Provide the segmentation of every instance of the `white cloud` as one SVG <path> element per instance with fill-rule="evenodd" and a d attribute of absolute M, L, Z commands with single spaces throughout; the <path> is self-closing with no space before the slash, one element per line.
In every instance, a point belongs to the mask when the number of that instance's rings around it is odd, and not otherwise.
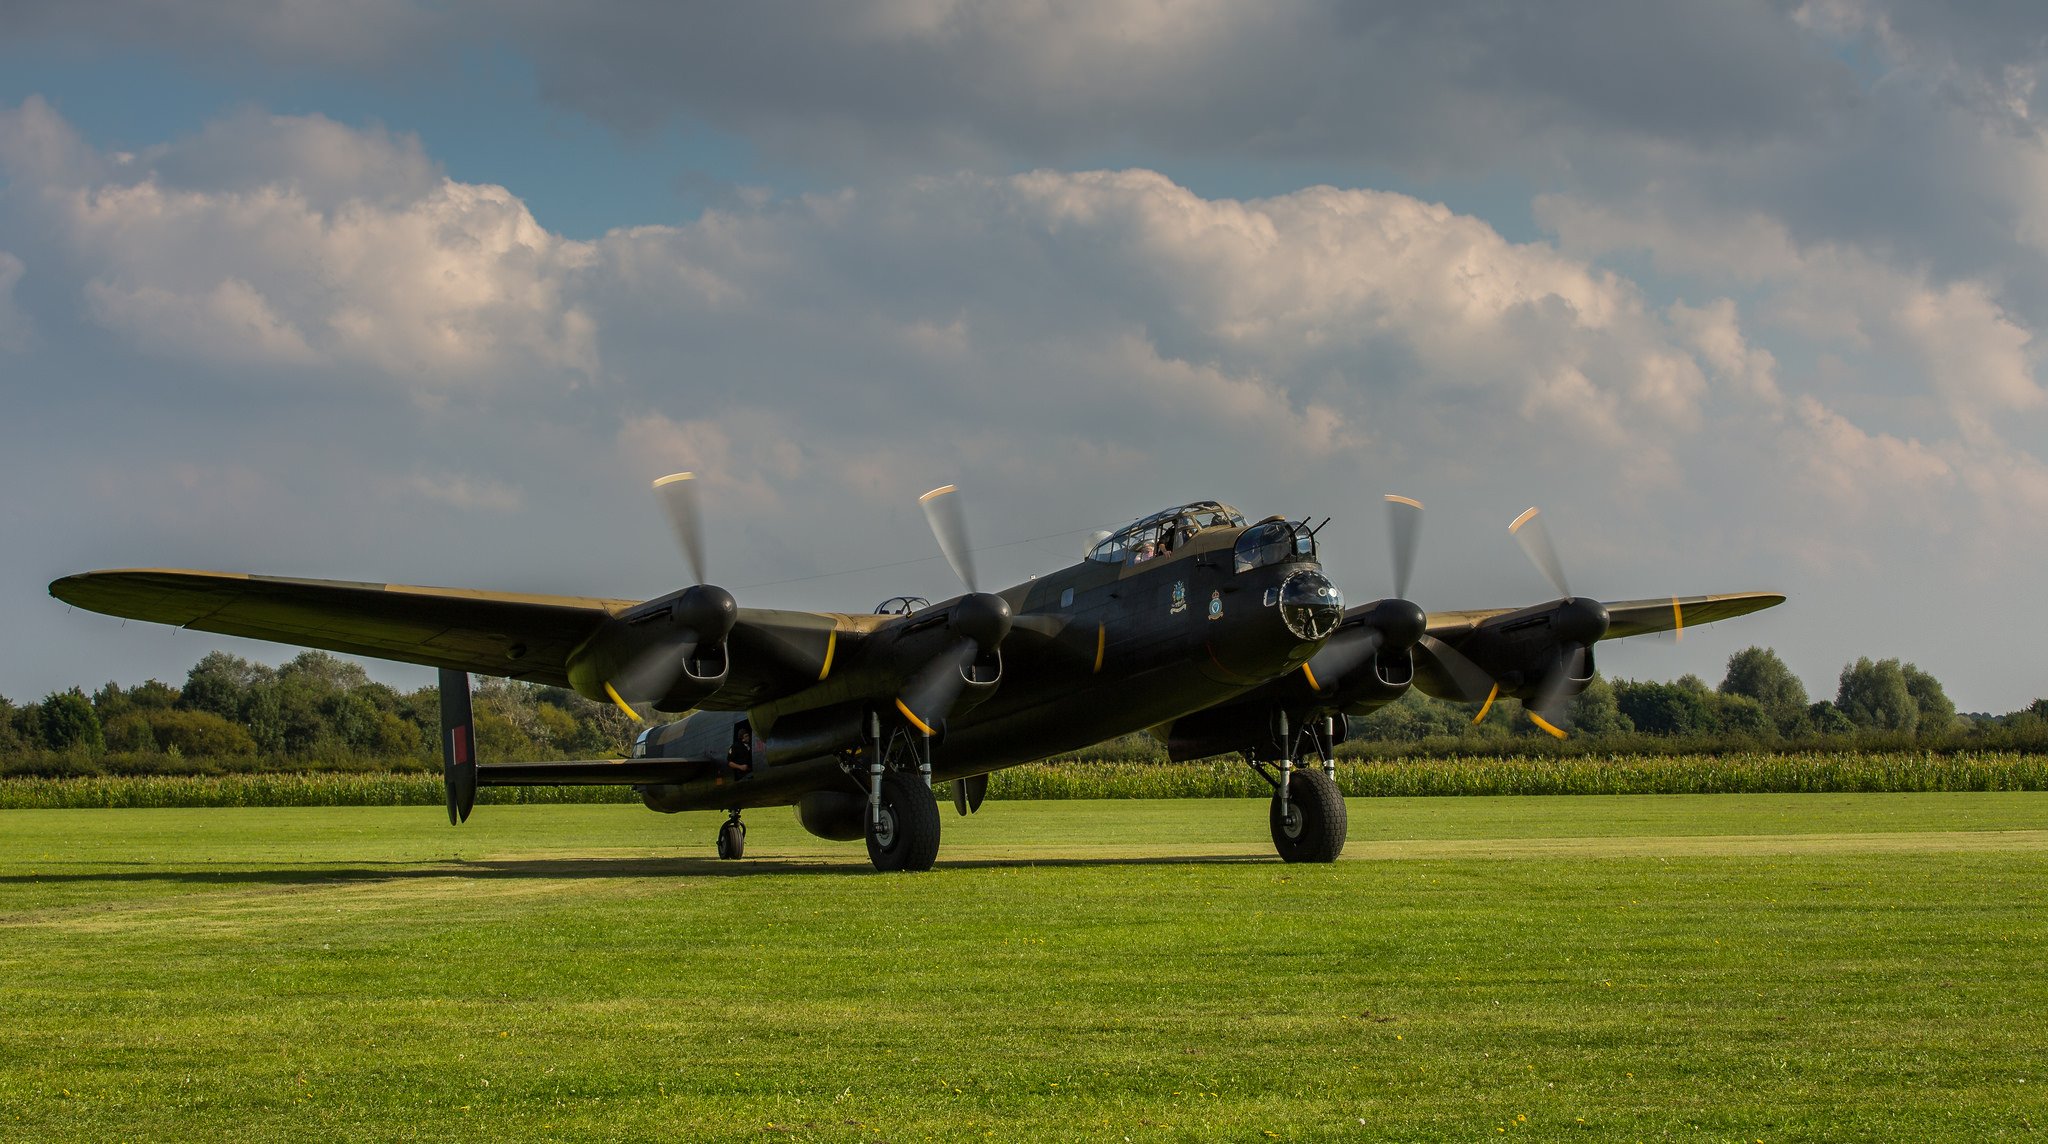
<path fill-rule="evenodd" d="M 93 317 L 146 351 L 196 360 L 287 367 L 365 367 L 421 395 L 503 382 L 505 374 L 585 378 L 598 369 L 592 318 L 567 300 L 575 276 L 589 261 L 589 249 L 541 229 L 522 202 L 501 187 L 460 183 L 431 174 L 414 141 L 340 127 L 328 119 L 242 116 L 217 124 L 189 145 L 169 144 L 127 163 L 82 161 L 75 138 L 47 107 L 33 103 L 0 116 L 0 155 L 34 193 L 23 210 L 60 237 Z M 225 152 L 244 156 L 232 171 L 211 159 Z M 179 185 L 194 177 L 211 177 L 212 186 Z M 238 131 L 249 147 L 237 153 Z"/>
<path fill-rule="evenodd" d="M 67 304 L 152 361 L 86 379 L 101 395 L 177 375 L 176 403 L 213 401 L 220 429 L 197 445 L 143 417 L 107 449 L 226 452 L 247 436 L 268 452 L 221 476 L 203 464 L 151 495 L 194 500 L 222 487 L 237 510 L 195 512 L 195 549 L 285 516 L 294 561 L 323 543 L 337 573 L 451 583 L 523 574 L 537 590 L 661 590 L 680 574 L 643 482 L 675 468 L 706 473 L 719 578 L 763 583 L 931 555 L 914 495 L 955 478 L 974 496 L 976 529 L 989 542 L 1107 523 L 1190 496 L 1219 496 L 1251 509 L 1341 513 L 1328 548 L 1339 573 L 1369 585 L 1381 561 L 1371 494 L 1384 488 L 1423 496 L 1437 514 L 1422 594 L 1430 607 L 1526 602 L 1537 589 L 1495 526 L 1534 500 L 1583 537 L 1575 559 L 1610 596 L 1770 585 L 1809 589 L 1829 619 L 1887 598 L 1882 586 L 1842 596 L 1830 578 L 1913 565 L 1927 579 L 1935 543 L 1985 577 L 2030 566 L 2048 479 L 2025 428 L 2042 413 L 2031 318 L 1995 278 L 1952 274 L 1846 241 L 1812 241 L 1772 212 L 1670 214 L 1668 199 L 1546 198 L 1537 209 L 1559 241 L 1512 242 L 1484 219 L 1405 194 L 1318 186 L 1261 198 L 1209 197 L 1152 170 L 963 173 L 746 202 L 679 225 L 630 227 L 578 244 L 542 229 L 511 189 L 451 181 L 407 137 L 314 119 L 243 116 L 127 160 L 83 147 L 45 107 L 0 114 L 1 245 L 27 255 L 37 316 Z M 301 378 L 305 395 L 270 407 L 203 380 L 216 364 Z M 992 554 L 987 578 L 1041 571 L 1077 547 L 1067 540 Z M 951 579 L 935 556 L 885 577 L 893 590 L 944 590 Z M 442 572 L 407 573 L 404 535 L 442 555 Z M 547 522 L 547 552 L 502 526 L 514 511 Z M 823 593 L 748 602 L 848 607 L 845 596 Z M 271 473 L 300 457 L 292 488 L 278 490 Z"/>

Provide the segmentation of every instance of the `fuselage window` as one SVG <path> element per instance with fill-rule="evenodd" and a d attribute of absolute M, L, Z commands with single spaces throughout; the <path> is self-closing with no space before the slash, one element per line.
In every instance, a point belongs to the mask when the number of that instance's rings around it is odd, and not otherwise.
<path fill-rule="evenodd" d="M 1059 606 L 1063 608 L 1071 607 L 1074 599 L 1074 589 L 1070 587 L 1063 590 L 1059 599 Z"/>

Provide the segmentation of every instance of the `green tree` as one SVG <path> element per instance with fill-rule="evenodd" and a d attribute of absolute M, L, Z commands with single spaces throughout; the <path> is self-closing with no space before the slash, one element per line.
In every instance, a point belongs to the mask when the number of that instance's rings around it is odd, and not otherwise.
<path fill-rule="evenodd" d="M 101 751 L 105 745 L 103 728 L 91 701 L 80 688 L 74 687 L 65 692 L 51 694 L 40 705 L 40 727 L 43 744 L 50 749 L 59 751 L 81 746 L 89 751 Z"/>
<path fill-rule="evenodd" d="M 1858 728 L 1911 733 L 1918 723 L 1918 710 L 1900 663 L 1897 658 L 1876 661 L 1863 657 L 1843 668 L 1840 678 L 1836 705 Z"/>
<path fill-rule="evenodd" d="M 133 708 L 145 710 L 158 710 L 171 708 L 177 705 L 180 695 L 179 690 L 153 678 L 126 691 L 126 699 Z"/>
<path fill-rule="evenodd" d="M 1772 649 L 1752 646 L 1731 655 L 1719 690 L 1722 695 L 1742 696 L 1756 701 L 1769 716 L 1780 732 L 1788 735 L 1800 733 L 1805 728 L 1809 697 L 1803 683 Z"/>
<path fill-rule="evenodd" d="M 1917 710 L 1917 732 L 1922 735 L 1940 735 L 1953 730 L 1956 722 L 1956 710 L 1939 681 L 1913 664 L 1908 663 L 1901 666 L 1901 673 Z"/>
<path fill-rule="evenodd" d="M 43 745 L 41 706 L 37 704 L 30 704 L 14 709 L 10 719 L 10 728 L 14 736 L 25 749 L 40 749 Z"/>
<path fill-rule="evenodd" d="M 182 708 L 209 711 L 229 720 L 247 719 L 252 699 L 251 692 L 257 685 L 269 682 L 274 675 L 271 669 L 226 652 L 216 651 L 205 655 L 190 671 L 178 702 Z"/>
<path fill-rule="evenodd" d="M 1852 734 L 1856 729 L 1855 722 L 1833 702 L 1828 700 L 1821 700 L 1809 705 L 1807 713 L 1808 724 L 1813 732 L 1822 736 L 1838 736 Z"/>
<path fill-rule="evenodd" d="M 117 682 L 109 681 L 91 695 L 91 700 L 103 726 L 110 724 L 113 719 L 131 708 L 132 702 Z"/>
<path fill-rule="evenodd" d="M 1569 715 L 1574 731 L 1586 735 L 1625 733 L 1634 730 L 1632 722 L 1621 712 L 1613 686 L 1597 674 L 1570 704 Z"/>
<path fill-rule="evenodd" d="M 1613 685 L 1618 709 L 1638 731 L 1658 735 L 1681 735 L 1707 733 L 1715 727 L 1710 701 L 1711 693 L 1697 677 L 1687 677 L 1673 684 L 1648 681 L 1620 681 Z"/>
<path fill-rule="evenodd" d="M 15 754 L 26 748 L 27 744 L 15 725 L 20 714 L 11 701 L 0 695 L 0 753 Z"/>
<path fill-rule="evenodd" d="M 245 757 L 256 752 L 256 744 L 244 728 L 209 711 L 164 708 L 155 710 L 131 709 L 108 725 L 109 743 L 124 744 L 135 743 L 130 749 L 152 749 L 177 752 L 183 758 L 194 760 Z"/>
<path fill-rule="evenodd" d="M 1724 734 L 1747 736 L 1753 738 L 1775 738 L 1778 733 L 1778 724 L 1758 701 L 1747 696 L 1722 694 L 1714 696 L 1714 729 Z"/>

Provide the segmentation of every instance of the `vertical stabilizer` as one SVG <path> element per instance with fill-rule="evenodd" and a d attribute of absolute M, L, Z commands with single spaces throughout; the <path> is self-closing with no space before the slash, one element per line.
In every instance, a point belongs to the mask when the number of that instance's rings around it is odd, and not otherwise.
<path fill-rule="evenodd" d="M 450 824 L 459 824 L 467 819 L 474 805 L 477 788 L 474 724 L 468 672 L 441 668 L 439 677 L 444 775 Z"/>

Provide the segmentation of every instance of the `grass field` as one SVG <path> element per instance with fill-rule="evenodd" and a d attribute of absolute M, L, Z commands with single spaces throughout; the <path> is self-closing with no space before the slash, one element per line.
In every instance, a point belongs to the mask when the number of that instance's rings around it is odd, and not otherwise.
<path fill-rule="evenodd" d="M 920 876 L 871 875 L 860 847 L 810 839 L 784 810 L 751 814 L 748 861 L 709 861 L 716 815 L 659 816 L 626 806 L 488 806 L 459 831 L 426 807 L 0 812 L 0 1139 L 1192 1139 L 1977 1140 L 2040 1138 L 2048 1116 L 2048 793 L 1355 799 L 1345 862 L 1290 868 L 1270 859 L 1261 801 L 992 803 L 971 820 L 947 815 L 940 869 Z"/>

